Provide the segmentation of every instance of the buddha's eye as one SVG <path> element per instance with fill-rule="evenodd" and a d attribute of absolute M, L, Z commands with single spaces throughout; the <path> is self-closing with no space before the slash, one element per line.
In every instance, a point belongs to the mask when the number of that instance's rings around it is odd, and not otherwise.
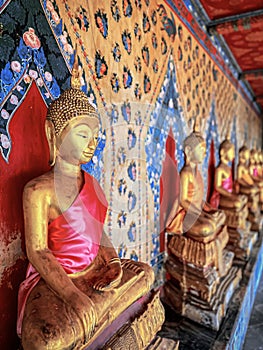
<path fill-rule="evenodd" d="M 89 138 L 88 137 L 88 136 L 84 134 L 78 133 L 77 136 L 79 136 L 85 139 Z"/>

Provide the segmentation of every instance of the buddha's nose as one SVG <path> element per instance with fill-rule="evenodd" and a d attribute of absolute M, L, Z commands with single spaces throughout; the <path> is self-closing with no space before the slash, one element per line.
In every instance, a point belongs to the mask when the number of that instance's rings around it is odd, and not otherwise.
<path fill-rule="evenodd" d="M 93 139 L 92 138 L 88 145 L 88 148 L 91 150 L 95 150 L 96 146 L 96 141 Z"/>

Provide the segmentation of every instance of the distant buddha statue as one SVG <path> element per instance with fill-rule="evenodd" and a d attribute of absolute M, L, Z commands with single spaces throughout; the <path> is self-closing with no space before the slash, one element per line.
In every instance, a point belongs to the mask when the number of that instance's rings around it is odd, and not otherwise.
<path fill-rule="evenodd" d="M 217 228 L 224 224 L 225 216 L 223 212 L 219 210 L 216 210 L 204 201 L 204 186 L 202 176 L 197 166 L 202 163 L 206 152 L 206 147 L 205 142 L 200 133 L 195 131 L 187 137 L 184 142 L 185 164 L 180 174 L 180 191 L 179 208 L 176 202 L 168 218 L 166 228 L 167 232 L 183 234 L 184 233 L 197 239 L 204 240 L 205 236 L 209 240 L 214 235 Z"/>
<path fill-rule="evenodd" d="M 257 239 L 257 237 L 254 233 L 250 232 L 250 228 L 251 224 L 247 221 L 248 213 L 248 205 L 247 207 L 248 198 L 246 195 L 237 193 L 238 185 L 233 181 L 232 165 L 235 155 L 235 150 L 234 146 L 231 142 L 229 132 L 227 138 L 221 143 L 219 151 L 220 155 L 220 161 L 215 171 L 214 188 L 214 192 L 210 201 L 211 204 L 216 207 L 218 204 L 220 209 L 224 210 L 226 217 L 226 224 L 228 228 L 229 240 L 227 247 L 230 250 L 234 252 L 237 259 L 246 260 L 249 258 L 253 245 Z"/>
<path fill-rule="evenodd" d="M 185 164 L 180 173 L 180 191 L 179 204 L 175 202 L 167 221 L 166 231 L 171 234 L 179 234 L 204 243 L 216 241 L 218 233 L 224 224 L 225 220 L 225 215 L 223 211 L 215 209 L 209 204 L 204 201 L 204 186 L 202 176 L 198 168 L 199 165 L 202 164 L 206 151 L 206 145 L 202 136 L 198 131 L 194 130 L 184 141 Z M 228 237 L 224 241 L 215 243 L 214 248 L 215 253 L 214 258 L 218 255 L 217 264 L 219 269 L 223 274 L 222 246 L 226 245 Z"/>
<path fill-rule="evenodd" d="M 237 169 L 237 180 L 239 184 L 239 192 L 244 195 L 248 196 L 248 200 L 249 214 L 248 219 L 252 224 L 252 230 L 257 231 L 259 230 L 260 223 L 259 202 L 259 189 L 256 183 L 251 175 L 251 171 L 248 163 L 250 158 L 250 151 L 245 145 L 240 148 L 239 153 L 239 161 Z"/>
<path fill-rule="evenodd" d="M 168 218 L 166 229 L 168 246 L 168 255 L 165 265 L 168 278 L 164 286 L 164 294 L 168 304 L 179 313 L 195 321 L 213 329 L 218 330 L 229 300 L 228 296 L 232 294 L 238 284 L 241 277 L 240 271 L 236 267 L 232 267 L 234 253 L 225 249 L 228 242 L 229 237 L 225 223 L 226 215 L 222 210 L 216 209 L 204 201 L 204 188 L 202 176 L 198 168 L 203 162 L 206 152 L 206 145 L 204 139 L 194 126 L 194 130 L 184 141 L 185 163 L 180 173 L 180 189 L 179 202 L 175 202 Z"/>
<path fill-rule="evenodd" d="M 246 205 L 247 201 L 246 196 L 236 193 L 235 189 L 235 185 L 233 180 L 232 167 L 232 162 L 235 156 L 235 151 L 234 146 L 228 138 L 221 143 L 219 151 L 220 157 L 220 162 L 218 166 L 215 171 L 215 179 L 214 186 L 215 190 L 219 195 L 219 203 L 220 207 L 224 208 L 240 210 Z"/>
<path fill-rule="evenodd" d="M 250 150 L 249 167 L 249 171 L 250 175 L 253 180 L 255 184 L 259 189 L 259 196 L 260 208 L 263 208 L 263 185 L 262 168 L 259 166 L 260 162 L 260 158 L 259 160 L 260 155 L 259 154 L 260 152 L 255 148 Z"/>
<path fill-rule="evenodd" d="M 52 170 L 31 181 L 25 186 L 23 198 L 26 248 L 29 264 L 25 281 L 20 286 L 18 300 L 18 310 L 17 331 L 22 340 L 23 350 L 42 349 L 80 349 L 88 345 L 126 309 L 137 300 L 149 292 L 154 280 L 153 270 L 145 263 L 119 259 L 117 253 L 103 230 L 103 226 L 107 211 L 107 202 L 99 183 L 90 175 L 81 171 L 81 165 L 91 160 L 98 142 L 99 124 L 98 114 L 84 93 L 79 90 L 79 85 L 77 65 L 75 60 L 71 88 L 62 93 L 60 97 L 52 103 L 48 111 L 46 123 L 46 133 L 49 144 Z M 145 319 L 149 324 L 137 339 L 141 339 L 141 346 L 151 340 L 163 322 L 163 309 L 159 301 L 155 299 L 155 308 Z"/>

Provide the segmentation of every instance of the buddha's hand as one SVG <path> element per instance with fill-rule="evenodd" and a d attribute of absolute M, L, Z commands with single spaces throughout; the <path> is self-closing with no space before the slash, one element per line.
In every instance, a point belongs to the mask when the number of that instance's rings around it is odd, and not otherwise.
<path fill-rule="evenodd" d="M 96 313 L 94 304 L 90 298 L 79 290 L 79 291 L 74 293 L 70 298 L 68 302 L 81 321 L 83 327 L 84 339 L 84 344 L 90 339 L 93 333 L 95 325 L 96 325 L 97 321 L 97 315 Z"/>
<path fill-rule="evenodd" d="M 109 261 L 109 262 L 107 266 L 107 270 L 100 276 L 98 277 L 97 281 L 93 284 L 93 288 L 96 290 L 101 291 L 109 291 L 118 286 L 121 280 L 123 272 L 119 258 L 114 258 Z"/>

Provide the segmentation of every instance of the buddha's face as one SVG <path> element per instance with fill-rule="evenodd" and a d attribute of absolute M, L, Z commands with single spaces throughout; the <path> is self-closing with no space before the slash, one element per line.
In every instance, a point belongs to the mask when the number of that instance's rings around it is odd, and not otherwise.
<path fill-rule="evenodd" d="M 63 130 L 59 136 L 57 136 L 56 143 L 58 151 L 59 156 L 64 160 L 74 165 L 78 165 L 86 163 L 91 160 L 95 151 L 97 144 L 98 140 L 99 126 L 99 122 L 97 118 L 84 116 L 73 118 L 70 122 Z"/>
<path fill-rule="evenodd" d="M 230 148 L 226 150 L 226 157 L 227 161 L 232 162 L 235 157 L 235 153 L 234 146 L 231 146 Z"/>
<path fill-rule="evenodd" d="M 250 155 L 250 153 L 248 149 L 245 150 L 239 153 L 239 157 L 240 161 L 244 161 L 245 162 L 249 159 Z"/>
<path fill-rule="evenodd" d="M 193 163 L 197 163 L 198 164 L 203 162 L 206 152 L 206 146 L 205 142 L 201 142 L 191 150 L 190 155 L 190 159 Z"/>

